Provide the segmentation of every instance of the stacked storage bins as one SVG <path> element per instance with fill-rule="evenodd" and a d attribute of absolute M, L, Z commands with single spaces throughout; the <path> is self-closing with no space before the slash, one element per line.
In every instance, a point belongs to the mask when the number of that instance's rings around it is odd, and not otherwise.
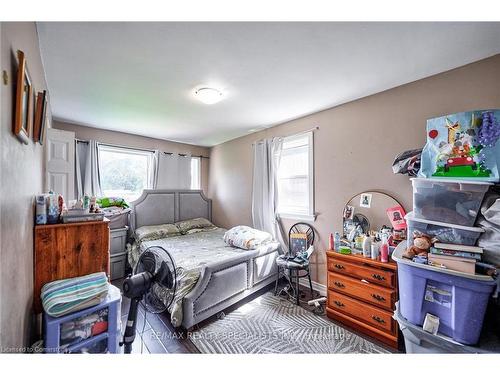
<path fill-rule="evenodd" d="M 101 209 L 105 216 L 109 220 L 110 236 L 110 279 L 113 281 L 124 277 L 127 263 L 126 250 L 126 246 L 128 230 L 129 218 L 131 210 L 130 208 L 112 206 Z"/>
<path fill-rule="evenodd" d="M 124 228 L 110 229 L 110 279 L 113 281 L 125 277 L 125 272 L 127 260 L 126 251 L 127 234 L 130 227 L 126 226 Z"/>
<path fill-rule="evenodd" d="M 401 316 L 413 325 L 422 326 L 427 313 L 438 316 L 440 320 L 438 333 L 448 336 L 460 344 L 474 345 L 478 342 L 489 297 L 493 290 L 495 283 L 491 277 L 464 273 L 415 263 L 401 258 L 404 246 L 393 254 L 393 258 L 398 264 L 399 293 L 400 297 L 399 310 Z M 474 245 L 483 230 L 473 226 L 480 209 L 481 202 L 490 184 L 482 182 L 412 178 L 414 203 L 413 211 L 406 216 L 408 227 L 408 246 L 412 245 L 412 232 L 418 231 L 437 238 L 439 242 L 466 245 Z"/>

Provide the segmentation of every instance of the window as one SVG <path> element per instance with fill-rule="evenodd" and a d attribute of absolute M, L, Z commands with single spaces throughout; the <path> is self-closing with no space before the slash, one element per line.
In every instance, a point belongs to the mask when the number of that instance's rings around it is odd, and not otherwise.
<path fill-rule="evenodd" d="M 314 220 L 314 195 L 313 158 L 313 133 L 309 132 L 302 134 L 286 137 L 283 142 L 283 146 L 277 174 L 278 194 L 278 212 L 281 217 L 306 220 Z"/>
<path fill-rule="evenodd" d="M 99 172 L 102 192 L 106 196 L 122 197 L 129 202 L 138 199 L 144 189 L 150 188 L 150 174 L 152 169 L 153 157 L 153 152 L 118 147 L 105 145 L 99 145 Z"/>
<path fill-rule="evenodd" d="M 192 157 L 191 162 L 191 189 L 196 190 L 202 189 L 201 188 L 201 157 Z"/>

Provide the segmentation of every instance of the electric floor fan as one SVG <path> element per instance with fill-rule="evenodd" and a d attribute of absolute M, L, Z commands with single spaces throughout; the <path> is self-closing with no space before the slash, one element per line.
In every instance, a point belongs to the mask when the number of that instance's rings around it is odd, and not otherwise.
<path fill-rule="evenodd" d="M 127 319 L 125 332 L 121 343 L 124 347 L 124 353 L 128 354 L 132 352 L 132 343 L 135 341 L 138 307 L 141 301 L 147 311 L 153 313 L 158 314 L 168 309 L 172 303 L 174 299 L 177 287 L 177 273 L 175 263 L 171 255 L 163 248 L 156 245 L 145 250 L 140 256 L 131 276 L 127 277 L 123 283 L 123 295 L 131 300 Z"/>

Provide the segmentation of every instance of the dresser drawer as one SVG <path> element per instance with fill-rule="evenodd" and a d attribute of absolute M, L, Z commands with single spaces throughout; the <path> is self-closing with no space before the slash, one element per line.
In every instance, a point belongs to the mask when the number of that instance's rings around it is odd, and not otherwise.
<path fill-rule="evenodd" d="M 357 298 L 386 309 L 392 310 L 396 299 L 396 291 L 375 285 L 366 283 L 350 277 L 344 276 L 338 273 L 328 272 L 328 288 L 348 295 Z"/>
<path fill-rule="evenodd" d="M 396 282 L 395 273 L 391 271 L 378 269 L 373 267 L 354 264 L 336 259 L 328 258 L 328 270 L 331 271 L 365 280 L 369 282 L 390 287 L 395 287 Z"/>
<path fill-rule="evenodd" d="M 330 290 L 328 292 L 328 307 L 332 309 L 351 316 L 364 322 L 369 325 L 377 328 L 388 333 L 395 334 L 396 330 L 395 322 L 392 318 L 392 312 L 388 312 L 338 293 Z"/>

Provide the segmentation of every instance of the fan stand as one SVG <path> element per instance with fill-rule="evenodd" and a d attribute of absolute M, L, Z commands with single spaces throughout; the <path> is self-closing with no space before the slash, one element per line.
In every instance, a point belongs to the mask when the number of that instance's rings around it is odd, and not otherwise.
<path fill-rule="evenodd" d="M 142 299 L 142 295 L 141 297 L 132 298 L 130 305 L 127 319 L 125 332 L 123 337 L 123 341 L 119 344 L 124 346 L 124 353 L 129 355 L 132 351 L 132 345 L 136 335 L 137 316 L 138 308 L 139 304 Z"/>
<path fill-rule="evenodd" d="M 127 319 L 125 332 L 120 346 L 124 346 L 124 353 L 129 355 L 132 351 L 132 345 L 136 336 L 137 316 L 139 304 L 147 294 L 155 283 L 160 282 L 161 284 L 173 289 L 173 294 L 175 296 L 176 286 L 176 277 L 175 264 L 172 257 L 164 248 L 157 246 L 152 246 L 142 253 L 137 264 L 143 264 L 146 269 L 141 272 L 128 277 L 123 281 L 123 295 L 131 300 Z M 172 265 L 172 272 L 163 260 L 159 268 L 156 267 L 156 261 L 155 250 L 162 251 L 169 257 Z M 173 300 L 173 296 L 169 304 L 164 306 L 164 310 L 167 310 Z M 146 306 L 149 302 L 145 301 Z M 147 322 L 145 317 L 144 322 Z M 136 272 L 138 270 L 136 265 Z"/>

